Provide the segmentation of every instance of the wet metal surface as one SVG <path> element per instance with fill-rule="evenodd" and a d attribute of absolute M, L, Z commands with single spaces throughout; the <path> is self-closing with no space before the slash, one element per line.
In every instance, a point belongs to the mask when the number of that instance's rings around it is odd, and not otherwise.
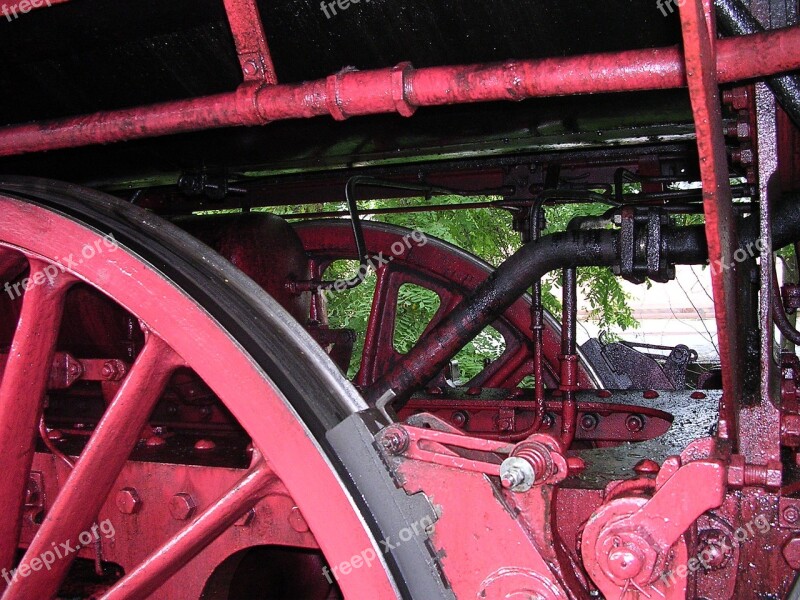
<path fill-rule="evenodd" d="M 666 433 L 657 438 L 642 442 L 624 444 L 615 448 L 584 450 L 577 453 L 586 463 L 586 470 L 564 482 L 567 487 L 602 488 L 612 480 L 629 479 L 635 476 L 634 467 L 640 460 L 649 459 L 661 464 L 668 456 L 680 454 L 692 441 L 711 435 L 718 416 L 718 407 L 721 391 L 705 391 L 706 397 L 702 399 L 691 399 L 691 390 L 677 392 L 659 392 L 658 398 L 644 399 L 642 392 L 614 392 L 610 398 L 598 398 L 596 393 L 581 392 L 577 394 L 577 401 L 597 401 L 641 406 L 659 410 L 672 414 L 674 418 L 672 425 Z"/>

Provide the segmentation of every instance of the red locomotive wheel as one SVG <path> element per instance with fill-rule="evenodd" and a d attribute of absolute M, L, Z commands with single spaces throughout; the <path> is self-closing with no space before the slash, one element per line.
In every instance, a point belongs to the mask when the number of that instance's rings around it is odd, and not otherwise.
<path fill-rule="evenodd" d="M 347 440 L 355 459 L 341 442 L 341 429 L 351 424 L 366 407 L 362 399 L 300 326 L 262 290 L 207 247 L 157 217 L 105 195 L 70 185 L 41 180 L 7 178 L 0 183 L 0 273 L 9 282 L 29 268 L 26 284 L 17 287 L 19 313 L 5 316 L 14 332 L 0 387 L 0 446 L 4 475 L 0 484 L 0 569 L 21 568 L 9 584 L 0 579 L 3 600 L 54 598 L 75 554 L 38 569 L 35 561 L 65 542 L 77 547 L 99 514 L 135 513 L 134 506 L 121 506 L 118 490 L 141 432 L 176 368 L 190 367 L 224 404 L 253 441 L 251 468 L 234 473 L 236 482 L 215 499 L 196 507 L 197 514 L 176 532 L 136 531 L 134 525 L 117 522 L 118 544 L 146 541 L 150 551 L 102 596 L 106 599 L 159 597 L 157 590 L 188 563 L 200 565 L 203 552 L 259 501 L 273 492 L 288 495 L 302 514 L 294 527 L 302 532 L 304 521 L 329 565 L 344 564 L 368 550 L 374 550 L 375 563 L 337 581 L 345 598 L 419 597 L 421 589 L 439 585 L 432 568 L 422 572 L 413 566 L 426 559 L 423 541 L 384 553 L 378 541 L 395 527 L 411 523 L 411 513 L 396 510 L 395 486 L 378 484 L 359 469 L 380 464 L 370 438 Z M 76 284 L 89 284 L 139 319 L 146 342 L 72 468 L 57 467 L 57 494 L 49 487 L 40 524 L 24 523 L 27 484 L 33 463 L 58 463 L 56 456 L 36 450 L 37 425 L 42 414 L 48 376 L 58 344 L 66 293 Z M 23 529 L 32 533 L 29 542 L 22 542 Z M 157 485 L 169 490 L 170 481 L 157 481 Z M 20 547 L 27 545 L 20 561 Z"/>
<path fill-rule="evenodd" d="M 362 360 L 356 379 L 358 385 L 366 388 L 380 376 L 387 366 L 399 356 L 393 347 L 392 341 L 397 312 L 398 291 L 403 284 L 412 284 L 433 291 L 440 297 L 440 307 L 427 329 L 433 327 L 456 305 L 471 294 L 493 271 L 493 267 L 481 259 L 451 244 L 428 235 L 423 246 L 407 242 L 412 237 L 412 230 L 383 223 L 363 222 L 364 239 L 370 255 L 383 258 L 373 261 L 379 267 L 372 307 L 365 336 Z M 516 301 L 493 325 L 505 341 L 505 351 L 469 382 L 467 386 L 503 388 L 516 387 L 524 377 L 532 373 L 532 336 L 530 328 L 530 296 L 526 295 Z M 358 260 L 350 223 L 341 219 L 295 223 L 295 228 L 311 260 L 313 277 L 320 278 L 330 264 L 341 259 Z M 560 324 L 546 312 L 544 338 L 544 378 L 546 387 L 557 387 L 559 378 Z M 580 361 L 578 383 L 583 390 L 598 387 L 597 378 L 584 359 Z"/>

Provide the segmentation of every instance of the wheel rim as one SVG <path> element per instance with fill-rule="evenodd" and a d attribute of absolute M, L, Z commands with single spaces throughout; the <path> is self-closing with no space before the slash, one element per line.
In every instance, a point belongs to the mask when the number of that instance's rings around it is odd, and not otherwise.
<path fill-rule="evenodd" d="M 24 299 L 12 354 L 22 358 L 8 362 L 0 391 L 0 423 L 13 425 L 0 438 L 3 449 L 26 448 L 8 467 L 9 475 L 0 488 L 3 539 L 0 552 L 6 568 L 17 548 L 22 477 L 30 468 L 33 432 L 44 387 L 47 358 L 55 349 L 55 336 L 66 289 L 77 280 L 94 286 L 136 316 L 147 326 L 148 339 L 134 366 L 39 529 L 23 562 L 87 529 L 114 482 L 116 470 L 124 463 L 149 413 L 146 406 L 155 403 L 169 375 L 178 364 L 188 364 L 219 397 L 251 437 L 256 448 L 270 464 L 268 469 L 259 461 L 244 476 L 234 500 L 262 492 L 276 476 L 294 498 L 327 559 L 332 563 L 346 561 L 368 547 L 382 557 L 370 526 L 356 509 L 352 494 L 337 475 L 330 448 L 326 446 L 323 433 L 342 418 L 365 407 L 360 399 L 295 323 L 280 322 L 286 315 L 248 280 L 195 241 L 150 215 L 79 188 L 41 181 L 13 180 L 0 184 L 0 230 L 6 263 L 20 251 L 29 258 L 32 276 L 54 263 L 56 257 L 79 256 L 84 247 L 95 245 L 106 230 L 114 233 L 119 249 L 72 266 L 51 284 L 33 286 Z M 258 304 L 260 314 L 250 320 L 277 327 L 284 352 L 310 353 L 306 365 L 313 368 L 314 392 L 327 391 L 316 409 L 291 403 L 281 389 L 297 393 L 296 374 L 276 370 L 267 375 L 263 366 L 279 362 L 275 346 L 266 345 L 255 359 L 252 350 L 259 340 L 255 337 L 233 339 L 230 331 L 238 329 L 227 311 L 225 327 L 200 305 L 176 285 L 150 263 L 166 257 L 153 252 L 148 263 L 138 256 L 132 234 L 137 223 L 154 238 L 177 238 L 185 248 L 202 252 L 206 262 L 195 285 L 207 286 L 206 295 L 220 292 L 219 281 L 227 282 L 229 294 Z M 144 597 L 187 556 L 176 556 L 174 539 L 158 559 L 128 574 L 106 597 Z M 53 596 L 70 562 L 63 560 L 52 568 L 12 582 L 3 600 Z M 366 569 L 339 582 L 348 597 L 394 597 L 398 592 L 386 569 Z M 94 209 L 87 225 L 76 222 L 74 213 L 88 204 Z M 118 220 L 116 230 L 101 227 L 105 217 Z M 165 271 L 175 266 L 167 261 L 157 266 Z M 222 521 L 206 523 L 211 533 Z M 30 401 L 19 410 L 24 391 Z M 214 349 L 214 360 L 208 360 L 208 349 Z M 239 322 L 240 328 L 254 323 Z"/>

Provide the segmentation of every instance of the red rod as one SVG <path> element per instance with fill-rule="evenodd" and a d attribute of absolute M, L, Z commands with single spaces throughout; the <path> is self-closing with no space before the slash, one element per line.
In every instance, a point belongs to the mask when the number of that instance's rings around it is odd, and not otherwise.
<path fill-rule="evenodd" d="M 277 84 L 277 78 L 268 45 L 258 7 L 255 0 L 224 0 L 225 7 L 245 81 L 262 81 L 268 84 Z"/>
<path fill-rule="evenodd" d="M 0 157 L 232 126 L 265 124 L 277 120 L 330 115 L 339 120 L 358 115 L 396 112 L 409 117 L 417 107 L 501 100 L 519 100 L 536 97 L 678 88 L 687 85 L 683 56 L 678 48 L 662 48 L 540 60 L 510 61 L 502 64 L 428 68 L 417 70 L 407 63 L 391 68 L 369 71 L 346 70 L 322 80 L 290 85 L 270 85 L 248 81 L 235 92 L 215 96 L 95 114 L 47 122 L 10 126 L 0 129 Z M 786 29 L 720 40 L 717 44 L 717 77 L 720 84 L 800 69 L 800 26 Z"/>

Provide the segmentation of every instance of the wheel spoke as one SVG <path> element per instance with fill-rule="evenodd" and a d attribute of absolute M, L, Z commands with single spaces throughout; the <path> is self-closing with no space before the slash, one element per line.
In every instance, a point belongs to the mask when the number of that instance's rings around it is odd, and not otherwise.
<path fill-rule="evenodd" d="M 0 488 L 0 568 L 9 569 L 13 563 L 19 539 L 25 491 L 35 449 L 36 430 L 62 317 L 65 292 L 74 279 L 64 276 L 47 278 L 44 270 L 47 265 L 31 259 L 31 284 L 23 296 L 21 312 L 0 386 L 0 454 L 3 458 L 3 484 Z M 0 586 L 4 586 L 6 581 L 0 580 Z"/>
<path fill-rule="evenodd" d="M 365 387 L 373 383 L 377 375 L 376 370 L 385 368 L 386 362 L 392 358 L 392 338 L 394 331 L 397 308 L 397 289 L 392 286 L 393 272 L 389 266 L 385 266 L 377 270 L 375 288 L 372 305 L 365 334 L 361 364 L 355 379 L 357 385 Z"/>
<path fill-rule="evenodd" d="M 263 460 L 237 483 L 238 484 L 197 517 L 179 533 L 153 553 L 134 570 L 127 575 L 100 600 L 131 600 L 148 597 L 170 577 L 227 529 L 239 518 L 269 492 L 270 485 L 278 480 Z"/>
<path fill-rule="evenodd" d="M 98 425 L 30 546 L 21 564 L 26 564 L 55 546 L 66 542 L 76 548 L 78 535 L 91 526 L 137 442 L 141 431 L 167 384 L 172 372 L 183 363 L 167 344 L 153 334 L 148 334 L 146 343 L 119 391 Z M 21 600 L 29 598 L 50 598 L 55 594 L 70 565 L 74 554 L 54 563 L 49 570 L 33 573 L 28 577 L 13 580 L 2 600 Z"/>

